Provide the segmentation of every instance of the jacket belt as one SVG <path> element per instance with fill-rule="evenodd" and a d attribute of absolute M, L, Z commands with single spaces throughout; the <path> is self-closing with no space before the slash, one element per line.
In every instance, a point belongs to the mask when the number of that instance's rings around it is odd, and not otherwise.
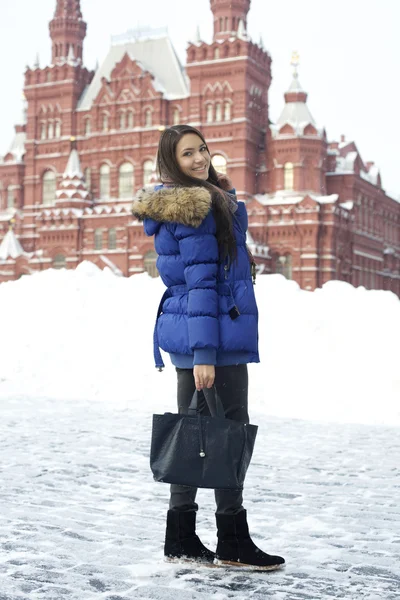
<path fill-rule="evenodd" d="M 167 289 L 161 299 L 157 313 L 157 316 L 154 329 L 153 338 L 153 345 L 155 365 L 157 369 L 161 372 L 165 366 L 161 354 L 160 350 L 158 337 L 157 326 L 158 319 L 162 312 L 163 305 L 166 299 L 172 295 L 169 289 Z"/>

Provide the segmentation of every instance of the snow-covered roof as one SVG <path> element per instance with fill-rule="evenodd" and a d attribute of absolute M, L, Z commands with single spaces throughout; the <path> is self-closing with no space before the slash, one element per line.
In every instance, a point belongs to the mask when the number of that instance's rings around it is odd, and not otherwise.
<path fill-rule="evenodd" d="M 264 194 L 266 195 L 259 194 L 255 196 L 256 200 L 261 204 L 265 206 L 284 205 L 291 205 L 298 204 L 303 201 L 305 197 L 308 197 L 320 204 L 326 204 L 335 203 L 338 199 L 338 194 L 334 194 L 327 196 L 309 193 L 301 193 L 280 191 L 274 194 Z"/>
<path fill-rule="evenodd" d="M 168 36 L 141 39 L 131 42 L 116 44 L 111 47 L 103 63 L 96 73 L 91 83 L 83 93 L 77 108 L 82 111 L 90 109 L 101 88 L 103 77 L 109 80 L 113 69 L 126 53 L 134 60 L 140 62 L 142 66 L 154 76 L 159 85 L 160 91 L 163 91 L 167 99 L 183 98 L 189 95 L 188 83 L 184 71 L 172 44 Z"/>
<path fill-rule="evenodd" d="M 307 95 L 302 88 L 298 79 L 297 73 L 294 73 L 292 81 L 288 90 L 285 94 L 285 105 L 281 114 L 276 123 L 271 126 L 271 131 L 274 138 L 281 135 L 289 135 L 287 134 L 280 134 L 280 130 L 286 125 L 292 127 L 295 135 L 300 136 L 304 135 L 304 130 L 308 125 L 312 125 L 316 130 L 317 134 L 321 137 L 323 136 L 323 129 L 318 129 L 315 121 L 307 105 Z"/>
<path fill-rule="evenodd" d="M 0 260 L 6 260 L 9 258 L 15 259 L 24 254 L 24 251 L 20 243 L 16 237 L 13 230 L 10 229 L 5 236 L 2 241 L 0 245 Z"/>
<path fill-rule="evenodd" d="M 25 153 L 25 147 L 26 133 L 21 131 L 16 133 L 13 140 L 9 150 L 6 154 L 11 154 L 16 162 L 22 162 L 23 157 Z"/>

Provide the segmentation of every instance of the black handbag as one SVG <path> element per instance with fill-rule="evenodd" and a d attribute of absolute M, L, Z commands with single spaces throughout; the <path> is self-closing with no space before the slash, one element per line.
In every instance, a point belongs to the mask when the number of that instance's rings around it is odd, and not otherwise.
<path fill-rule="evenodd" d="M 166 413 L 162 415 L 153 415 L 150 461 L 151 470 L 156 481 L 203 488 L 242 490 L 246 473 L 251 460 L 258 428 L 257 426 L 226 419 L 221 401 L 214 388 L 210 390 L 202 390 L 210 410 L 211 416 L 202 416 L 198 411 L 198 392 L 196 391 L 190 404 L 188 414 L 178 414 Z"/>

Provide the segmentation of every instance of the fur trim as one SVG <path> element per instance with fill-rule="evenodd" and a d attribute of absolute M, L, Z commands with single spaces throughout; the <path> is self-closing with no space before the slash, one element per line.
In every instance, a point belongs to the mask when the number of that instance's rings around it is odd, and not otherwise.
<path fill-rule="evenodd" d="M 156 191 L 143 189 L 137 196 L 132 205 L 132 214 L 141 221 L 146 218 L 151 218 L 156 221 L 180 223 L 184 225 L 196 228 L 200 226 L 210 210 L 211 206 L 211 194 L 207 189 L 200 187 L 173 187 L 169 188 L 165 187 Z"/>

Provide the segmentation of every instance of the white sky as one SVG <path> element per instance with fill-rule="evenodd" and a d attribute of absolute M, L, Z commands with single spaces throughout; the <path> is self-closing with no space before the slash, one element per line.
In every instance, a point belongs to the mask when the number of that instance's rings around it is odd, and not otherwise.
<path fill-rule="evenodd" d="M 272 56 L 273 81 L 270 90 L 270 118 L 276 121 L 282 108 L 284 92 L 291 82 L 291 52 L 296 49 L 300 55 L 300 82 L 309 95 L 309 107 L 319 126 L 326 126 L 329 140 L 338 139 L 342 133 L 349 140 L 355 140 L 364 161 L 373 160 L 380 167 L 384 188 L 392 195 L 400 199 L 400 116 L 398 108 L 400 100 L 399 68 L 400 58 L 400 0 L 281 0 L 252 0 L 248 28 L 251 37 L 257 42 L 262 34 L 265 46 Z M 84 57 L 87 68 L 93 68 L 97 59 L 101 62 L 108 50 L 111 36 L 139 26 L 159 27 L 167 25 L 176 49 L 184 64 L 186 43 L 194 34 L 198 23 L 204 40 L 211 41 L 212 21 L 209 0 L 101 0 L 81 0 L 83 15 L 88 25 L 88 34 L 85 41 Z M 11 0 L 0 0 L 1 93 L 0 98 L 0 154 L 5 154 L 12 140 L 13 125 L 20 120 L 23 73 L 27 64 L 32 66 L 39 52 L 41 67 L 49 63 L 51 47 L 47 24 L 53 16 L 56 0 Z"/>

